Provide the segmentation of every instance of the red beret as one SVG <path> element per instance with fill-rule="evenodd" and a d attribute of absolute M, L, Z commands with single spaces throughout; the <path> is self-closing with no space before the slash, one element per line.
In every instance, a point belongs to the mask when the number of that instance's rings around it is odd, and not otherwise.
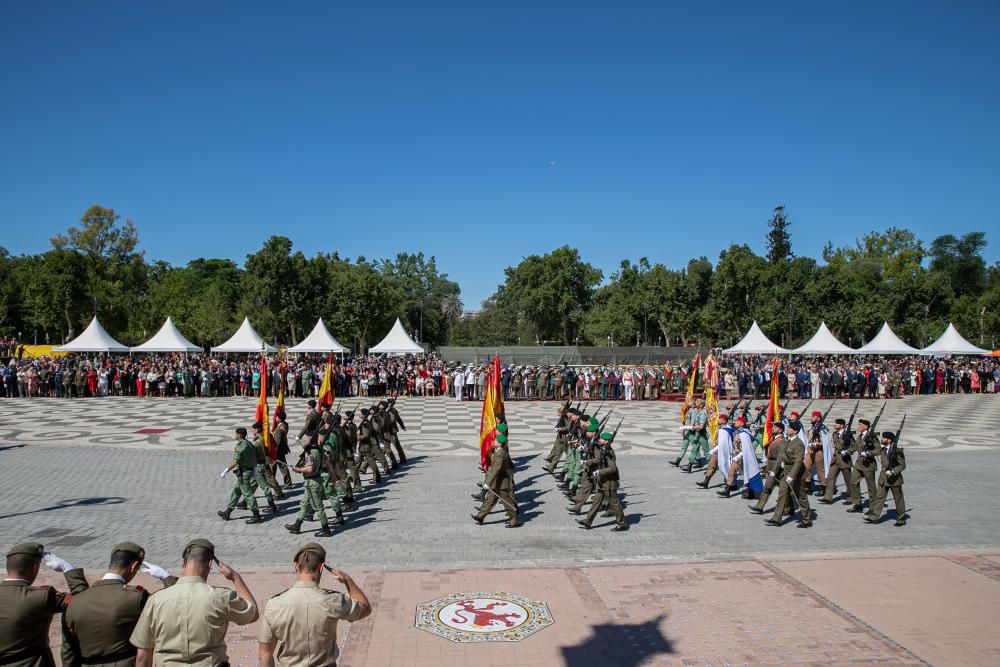
<path fill-rule="evenodd" d="M 811 414 L 812 417 L 820 418 L 822 417 L 822 413 L 819 411 L 813 411 Z"/>
<path fill-rule="evenodd" d="M 720 413 L 718 417 L 719 421 L 728 421 L 728 415 L 724 413 Z"/>
<path fill-rule="evenodd" d="M 740 416 L 733 420 L 737 423 L 739 423 L 746 424 L 746 420 L 744 417 Z"/>
<path fill-rule="evenodd" d="M 797 419 L 800 417 L 800 413 L 793 411 L 790 414 L 791 419 Z"/>

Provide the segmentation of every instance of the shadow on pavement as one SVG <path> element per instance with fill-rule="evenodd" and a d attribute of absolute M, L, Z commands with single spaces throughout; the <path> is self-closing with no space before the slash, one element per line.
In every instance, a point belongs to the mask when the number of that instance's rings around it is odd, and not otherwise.
<path fill-rule="evenodd" d="M 635 667 L 642 664 L 650 664 L 655 656 L 675 653 L 672 643 L 660 632 L 659 623 L 666 617 L 662 615 L 653 620 L 636 624 L 604 624 L 592 626 L 592 635 L 578 645 L 561 648 L 564 664 L 571 666 L 576 665 L 591 665 L 606 664 L 618 667 Z"/>
<path fill-rule="evenodd" d="M 126 499 L 122 497 L 89 497 L 91 498 L 71 499 L 59 501 L 53 505 L 35 510 L 4 515 L 0 515 L 0 519 L 12 518 L 13 517 L 72 508 L 95 506 L 111 505 L 124 503 Z"/>

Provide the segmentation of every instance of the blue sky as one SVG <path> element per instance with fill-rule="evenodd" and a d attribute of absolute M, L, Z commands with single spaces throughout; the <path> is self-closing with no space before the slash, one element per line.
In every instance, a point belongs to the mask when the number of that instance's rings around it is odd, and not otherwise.
<path fill-rule="evenodd" d="M 5 3 L 0 11 L 0 191 L 7 211 L 0 243 L 16 253 L 42 251 L 93 202 L 112 207 L 135 221 L 147 256 L 181 264 L 199 255 L 242 259 L 272 234 L 287 234 L 308 255 L 320 250 L 370 258 L 423 250 L 462 285 L 466 306 L 473 309 L 503 281 L 503 267 L 568 242 L 609 275 L 623 258 L 650 258 L 676 268 L 695 255 L 716 256 L 730 242 L 746 242 L 761 253 L 770 209 L 780 202 L 789 207 L 795 253 L 818 256 L 825 242 L 847 243 L 871 229 L 905 225 L 928 242 L 938 234 L 987 230 L 989 262 L 1000 257 L 996 195 L 1000 177 L 1000 2 L 618 2 L 464 2 L 324 3 Z"/>

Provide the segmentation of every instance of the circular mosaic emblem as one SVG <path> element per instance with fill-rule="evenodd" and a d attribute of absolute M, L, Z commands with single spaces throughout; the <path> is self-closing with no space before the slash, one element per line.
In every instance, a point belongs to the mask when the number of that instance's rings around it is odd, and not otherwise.
<path fill-rule="evenodd" d="M 504 592 L 465 592 L 448 595 L 417 606 L 415 627 L 455 642 L 519 641 L 553 623 L 547 604 Z"/>

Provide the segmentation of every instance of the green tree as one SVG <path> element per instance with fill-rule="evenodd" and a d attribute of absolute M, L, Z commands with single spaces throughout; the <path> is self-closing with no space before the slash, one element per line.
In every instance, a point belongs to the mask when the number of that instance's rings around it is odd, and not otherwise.
<path fill-rule="evenodd" d="M 959 237 L 949 234 L 937 237 L 931 244 L 929 254 L 931 258 L 930 267 L 931 272 L 940 272 L 948 276 L 955 297 L 969 296 L 978 297 L 985 289 L 987 278 L 987 267 L 981 253 L 987 245 L 984 232 L 971 232 Z"/>
<path fill-rule="evenodd" d="M 769 224 L 769 229 L 766 240 L 768 262 L 775 263 L 789 259 L 793 256 L 792 251 L 790 234 L 788 230 L 791 224 L 787 217 L 783 204 L 774 208 Z"/>
<path fill-rule="evenodd" d="M 449 326 L 449 342 L 452 336 L 454 324 L 464 313 L 464 305 L 460 297 L 457 293 L 452 293 L 447 295 L 442 299 L 441 304 L 442 312 Z"/>

